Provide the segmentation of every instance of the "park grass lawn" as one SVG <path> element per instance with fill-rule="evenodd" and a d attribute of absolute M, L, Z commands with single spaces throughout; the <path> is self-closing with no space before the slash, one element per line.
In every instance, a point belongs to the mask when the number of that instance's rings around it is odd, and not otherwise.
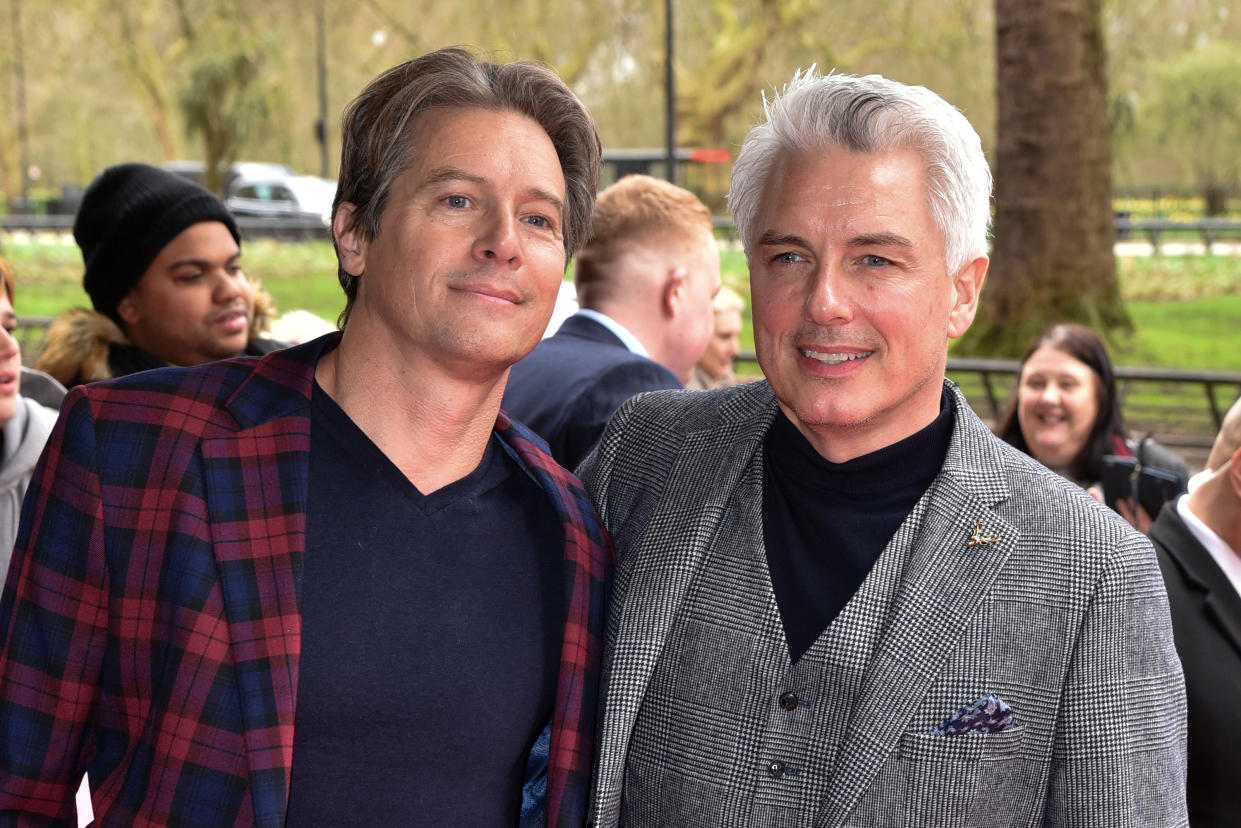
<path fill-rule="evenodd" d="M 1134 334 L 1117 340 L 1113 356 L 1118 364 L 1241 371 L 1241 258 L 1225 256 L 1156 256 L 1119 259 L 1120 279 L 1134 325 Z M 278 311 L 303 308 L 333 322 L 343 305 L 332 246 L 326 241 L 284 242 L 262 239 L 243 244 L 243 268 L 272 294 Z M 90 306 L 80 285 L 82 266 L 79 250 L 66 236 L 56 240 L 24 241 L 10 235 L 0 251 L 14 271 L 19 315 L 51 317 L 72 306 Z M 730 248 L 721 251 L 722 281 L 748 298 L 748 276 L 743 252 Z M 748 309 L 741 341 L 745 350 L 754 347 Z"/>

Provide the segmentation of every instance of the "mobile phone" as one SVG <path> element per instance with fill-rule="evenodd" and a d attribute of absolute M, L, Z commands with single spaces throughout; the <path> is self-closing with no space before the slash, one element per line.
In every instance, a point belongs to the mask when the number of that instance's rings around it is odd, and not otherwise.
<path fill-rule="evenodd" d="M 1172 500 L 1187 490 L 1187 480 L 1181 475 L 1165 469 L 1142 466 L 1137 479 L 1137 491 L 1138 501 L 1151 518 L 1155 518 L 1165 502 Z"/>
<path fill-rule="evenodd" d="M 1126 456 L 1106 455 L 1102 459 L 1101 481 L 1106 505 L 1117 512 L 1118 501 L 1127 500 L 1132 508 L 1136 498 L 1138 464 L 1136 458 Z"/>

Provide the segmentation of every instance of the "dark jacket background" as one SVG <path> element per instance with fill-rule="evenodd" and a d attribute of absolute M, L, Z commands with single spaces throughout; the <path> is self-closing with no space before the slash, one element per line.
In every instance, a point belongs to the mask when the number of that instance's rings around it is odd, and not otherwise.
<path fill-rule="evenodd" d="M 555 459 L 570 470 L 575 468 L 599 439 L 611 415 L 631 396 L 646 391 L 683 388 L 675 375 L 661 364 L 628 350 L 620 339 L 600 323 L 587 317 L 576 315 L 568 318 L 552 337 L 545 339 L 525 358 L 512 366 L 501 407 L 516 419 L 531 428 L 547 442 Z"/>
<path fill-rule="evenodd" d="M 1164 506 L 1148 534 L 1155 547 L 1169 597 L 1175 644 L 1185 674 L 1188 722 L 1188 772 L 1187 797 L 1190 822 L 1193 827 L 1214 826 L 1232 828 L 1241 825 L 1241 596 L 1177 513 L 1175 501 Z"/>

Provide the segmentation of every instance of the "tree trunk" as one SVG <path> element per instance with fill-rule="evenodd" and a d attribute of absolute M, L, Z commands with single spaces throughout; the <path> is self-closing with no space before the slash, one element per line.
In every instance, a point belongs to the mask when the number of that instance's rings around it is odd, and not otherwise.
<path fill-rule="evenodd" d="M 1115 227 L 1111 199 L 1110 133 L 1107 121 L 1105 61 L 1101 23 L 1101 0 L 996 0 L 997 46 L 997 127 L 995 175 L 995 234 L 991 266 L 979 316 L 961 351 L 999 357 L 1019 355 L 1039 332 L 1049 324 L 1068 320 L 1087 324 L 1104 336 L 1131 326 L 1118 290 L 1113 249 Z"/>

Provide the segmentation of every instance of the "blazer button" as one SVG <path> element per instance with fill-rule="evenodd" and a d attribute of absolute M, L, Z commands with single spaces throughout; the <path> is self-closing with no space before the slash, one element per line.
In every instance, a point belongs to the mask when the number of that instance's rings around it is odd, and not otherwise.
<path fill-rule="evenodd" d="M 785 773 L 786 768 L 785 763 L 779 760 L 772 760 L 768 766 L 768 770 L 772 777 L 777 778 L 781 778 Z"/>
<path fill-rule="evenodd" d="M 795 692 L 790 691 L 786 691 L 779 696 L 779 703 L 782 708 L 787 711 L 792 711 L 796 709 L 799 703 L 799 699 Z"/>

